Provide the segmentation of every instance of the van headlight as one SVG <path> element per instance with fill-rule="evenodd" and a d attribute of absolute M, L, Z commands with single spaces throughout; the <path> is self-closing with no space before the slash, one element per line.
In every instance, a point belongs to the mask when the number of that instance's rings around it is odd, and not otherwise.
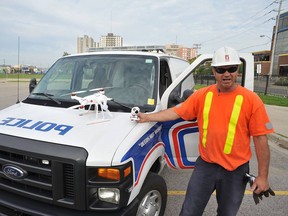
<path fill-rule="evenodd" d="M 89 210 L 96 210 L 94 211 L 103 210 L 116 210 L 121 208 L 127 206 L 133 186 L 133 172 L 132 161 L 121 165 L 116 166 L 102 167 L 87 167 L 86 176 L 87 181 L 86 184 L 86 189 L 87 205 Z"/>
<path fill-rule="evenodd" d="M 98 196 L 101 201 L 103 201 L 115 204 L 119 204 L 120 198 L 120 190 L 117 188 L 99 188 L 98 191 Z"/>

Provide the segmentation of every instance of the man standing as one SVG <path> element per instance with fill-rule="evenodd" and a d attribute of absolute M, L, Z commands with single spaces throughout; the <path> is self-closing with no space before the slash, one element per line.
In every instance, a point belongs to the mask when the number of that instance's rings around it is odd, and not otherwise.
<path fill-rule="evenodd" d="M 202 215 L 213 191 L 216 190 L 216 197 L 218 205 L 217 214 L 231 216 L 236 215 L 242 202 L 246 186 L 246 182 L 244 179 L 245 173 L 249 173 L 249 161 L 252 155 L 250 147 L 250 137 L 253 137 L 258 163 L 258 175 L 250 189 L 256 194 L 261 194 L 269 190 L 268 174 L 270 157 L 270 152 L 266 135 L 274 131 L 266 112 L 264 104 L 258 96 L 253 92 L 237 84 L 236 80 L 241 62 L 239 57 L 237 51 L 229 47 L 222 47 L 215 52 L 212 61 L 212 70 L 216 80 L 216 84 L 201 89 L 192 94 L 187 100 L 178 106 L 155 113 L 147 114 L 139 113 L 139 122 L 160 122 L 174 120 L 180 118 L 187 120 L 191 120 L 197 118 L 199 129 L 199 151 L 200 155 L 196 161 L 194 170 L 189 182 L 186 195 L 180 215 L 185 216 Z"/>

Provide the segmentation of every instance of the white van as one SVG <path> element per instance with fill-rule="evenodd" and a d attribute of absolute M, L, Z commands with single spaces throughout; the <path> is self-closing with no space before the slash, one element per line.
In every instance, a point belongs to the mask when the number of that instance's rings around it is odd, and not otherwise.
<path fill-rule="evenodd" d="M 194 90 L 194 82 L 193 75 L 199 66 L 205 67 L 210 65 L 212 55 L 202 55 L 190 65 L 185 60 L 162 53 L 131 51 L 108 51 L 65 56 L 56 61 L 37 85 L 24 101 L 0 111 L 0 209 L 1 215 L 104 215 L 145 215 L 162 216 L 165 211 L 167 196 L 167 189 L 165 181 L 159 174 L 166 164 L 173 169 L 182 169 L 193 168 L 198 154 L 198 129 L 196 120 L 186 121 L 180 120 L 162 123 L 149 123 L 139 124 L 133 120 L 138 109 L 142 112 L 154 112 L 174 106 L 184 101 Z M 239 82 L 244 86 L 253 90 L 253 58 L 251 54 L 241 54 L 242 66 Z"/>

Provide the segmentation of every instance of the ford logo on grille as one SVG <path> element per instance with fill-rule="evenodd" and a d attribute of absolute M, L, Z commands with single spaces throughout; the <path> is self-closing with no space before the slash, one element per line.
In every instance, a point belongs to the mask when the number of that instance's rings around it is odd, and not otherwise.
<path fill-rule="evenodd" d="M 27 175 L 27 171 L 26 171 L 19 167 L 15 165 L 10 165 L 6 164 L 8 165 L 4 165 L 2 169 L 5 175 L 10 178 L 16 180 L 20 180 L 24 179 Z"/>

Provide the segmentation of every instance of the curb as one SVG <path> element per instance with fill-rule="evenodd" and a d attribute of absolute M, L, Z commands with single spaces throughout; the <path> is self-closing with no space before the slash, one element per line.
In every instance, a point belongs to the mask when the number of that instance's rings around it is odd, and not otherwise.
<path fill-rule="evenodd" d="M 282 148 L 286 149 L 287 151 L 288 149 L 288 138 L 285 137 L 281 135 L 274 133 L 270 134 L 267 135 L 269 141 L 270 141 Z"/>

